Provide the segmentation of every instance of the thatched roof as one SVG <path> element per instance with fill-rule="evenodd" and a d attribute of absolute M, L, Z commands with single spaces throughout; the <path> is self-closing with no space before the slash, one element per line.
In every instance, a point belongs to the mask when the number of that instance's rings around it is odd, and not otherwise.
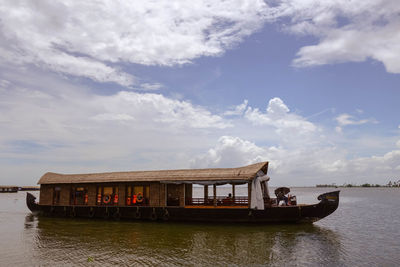
<path fill-rule="evenodd" d="M 70 184 L 81 183 L 97 183 L 120 182 L 148 182 L 157 181 L 165 183 L 200 183 L 209 184 L 216 183 L 220 184 L 227 183 L 244 183 L 250 181 L 256 176 L 257 172 L 261 170 L 267 174 L 268 162 L 261 162 L 254 164 L 237 168 L 225 168 L 203 169 L 192 169 L 170 170 L 146 171 L 114 172 L 104 173 L 78 174 L 61 174 L 48 172 L 42 176 L 38 183 L 39 184 L 57 184 L 66 183 Z"/>

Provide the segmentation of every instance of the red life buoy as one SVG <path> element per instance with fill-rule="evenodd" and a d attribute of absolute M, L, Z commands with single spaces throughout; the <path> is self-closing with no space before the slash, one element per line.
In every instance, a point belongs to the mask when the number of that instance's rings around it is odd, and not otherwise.
<path fill-rule="evenodd" d="M 143 201 L 143 196 L 141 192 L 140 191 L 137 195 L 137 201 L 138 203 L 142 203 Z"/>
<path fill-rule="evenodd" d="M 111 199 L 111 196 L 109 195 L 105 195 L 103 198 L 103 203 L 107 204 L 110 203 Z"/>

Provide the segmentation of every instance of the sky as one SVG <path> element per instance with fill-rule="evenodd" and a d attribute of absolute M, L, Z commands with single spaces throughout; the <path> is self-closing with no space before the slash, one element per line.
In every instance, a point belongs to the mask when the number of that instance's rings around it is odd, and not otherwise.
<path fill-rule="evenodd" d="M 2 0 L 0 8 L 0 184 L 34 185 L 45 172 L 76 173 L 193 168 L 237 167 L 268 160 L 272 186 L 304 186 L 331 183 L 341 184 L 386 183 L 400 180 L 400 9 L 397 0 L 337 0 L 195 1 L 28 1 Z"/>

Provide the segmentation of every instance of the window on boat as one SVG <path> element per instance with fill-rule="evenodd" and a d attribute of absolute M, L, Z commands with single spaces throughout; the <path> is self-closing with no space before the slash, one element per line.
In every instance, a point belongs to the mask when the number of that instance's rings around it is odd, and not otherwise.
<path fill-rule="evenodd" d="M 76 186 L 72 186 L 71 191 L 71 205 L 87 205 L 88 201 L 88 188 L 86 187 Z"/>
<path fill-rule="evenodd" d="M 126 205 L 133 205 L 137 206 L 144 205 L 148 205 L 150 196 L 149 189 L 149 185 L 128 185 L 126 188 Z"/>
<path fill-rule="evenodd" d="M 180 184 L 167 184 L 167 206 L 179 206 L 180 204 L 180 197 L 184 195 L 183 188 L 182 190 L 183 186 Z"/>
<path fill-rule="evenodd" d="M 53 189 L 53 205 L 57 205 L 60 204 L 60 200 L 61 188 L 59 186 L 55 186 Z"/>
<path fill-rule="evenodd" d="M 117 205 L 119 201 L 118 196 L 119 198 L 118 190 L 118 186 L 99 186 L 97 189 L 97 197 L 96 204 L 99 205 Z"/>

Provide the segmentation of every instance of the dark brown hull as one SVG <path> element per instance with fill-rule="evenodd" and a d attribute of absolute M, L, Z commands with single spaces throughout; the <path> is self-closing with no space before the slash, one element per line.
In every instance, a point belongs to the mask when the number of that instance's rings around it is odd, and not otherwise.
<path fill-rule="evenodd" d="M 35 204 L 35 199 L 31 194 L 27 193 L 27 205 L 30 210 L 46 216 L 51 216 L 97 218 L 109 219 L 167 221 L 218 222 L 241 223 L 311 223 L 319 220 L 331 214 L 337 209 L 339 202 L 339 191 L 329 192 L 318 197 L 319 203 L 312 205 L 280 206 L 270 207 L 263 210 L 257 210 L 242 208 L 213 208 L 161 207 L 139 207 L 123 206 L 119 207 L 113 206 L 61 206 L 41 205 Z"/>

